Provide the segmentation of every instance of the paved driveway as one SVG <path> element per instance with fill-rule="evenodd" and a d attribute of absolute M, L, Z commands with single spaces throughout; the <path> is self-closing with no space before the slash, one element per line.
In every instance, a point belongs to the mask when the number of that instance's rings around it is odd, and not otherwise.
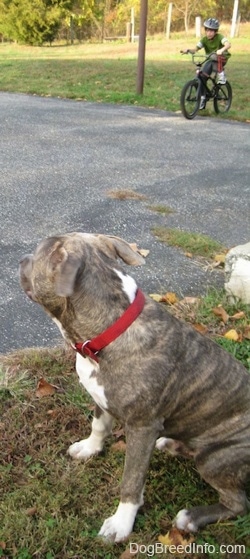
<path fill-rule="evenodd" d="M 133 268 L 132 273 L 144 290 L 151 292 L 170 290 L 185 295 L 205 293 L 209 285 L 223 286 L 223 273 L 210 272 L 175 249 L 158 242 L 150 231 L 154 225 L 161 225 L 205 233 L 229 247 L 250 240 L 249 194 L 250 176 L 250 125 L 197 116 L 194 121 L 187 121 L 180 115 L 131 106 L 116 106 L 14 94 L 0 93 L 1 132 L 0 136 L 1 186 L 0 224 L 1 228 L 1 265 L 0 288 L 1 322 L 0 352 L 22 347 L 52 344 L 58 340 L 58 331 L 41 309 L 27 300 L 19 286 L 17 274 L 18 262 L 22 255 L 33 250 L 39 240 L 48 235 L 74 230 L 115 234 L 151 251 L 143 268 Z M 116 200 L 108 197 L 107 192 L 114 189 L 131 189 L 147 196 L 145 200 Z M 169 215 L 163 216 L 152 211 L 148 205 L 164 204 L 175 211 Z"/>

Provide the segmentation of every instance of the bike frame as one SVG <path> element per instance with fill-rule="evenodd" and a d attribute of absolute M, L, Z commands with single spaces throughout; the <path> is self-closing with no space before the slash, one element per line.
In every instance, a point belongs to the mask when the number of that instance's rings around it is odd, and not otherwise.
<path fill-rule="evenodd" d="M 204 58 L 203 61 L 197 62 L 196 63 L 194 58 L 198 56 L 196 54 L 192 54 L 192 61 L 193 63 L 196 67 L 196 76 L 198 80 L 199 80 L 203 87 L 203 91 L 205 91 L 208 98 L 208 99 L 212 99 L 214 96 L 216 92 L 216 77 L 217 71 L 216 73 L 213 71 L 211 75 L 205 74 L 203 73 L 202 66 L 210 59 L 211 59 L 213 53 L 212 52 L 209 56 Z M 209 79 L 213 82 L 213 87 L 210 89 L 207 84 Z M 203 76 L 206 76 L 206 79 L 203 78 Z M 213 76 L 214 73 L 215 75 Z"/>

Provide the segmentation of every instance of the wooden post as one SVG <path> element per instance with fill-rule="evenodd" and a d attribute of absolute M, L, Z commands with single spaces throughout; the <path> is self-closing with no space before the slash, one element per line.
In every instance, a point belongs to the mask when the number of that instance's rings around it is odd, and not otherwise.
<path fill-rule="evenodd" d="M 170 37 L 170 32 L 171 22 L 172 12 L 173 2 L 169 3 L 168 12 L 167 20 L 166 37 L 168 40 Z"/>
<path fill-rule="evenodd" d="M 199 16 L 198 15 L 195 19 L 195 28 L 196 38 L 200 38 L 201 36 L 201 17 Z"/>
<path fill-rule="evenodd" d="M 135 30 L 135 21 L 134 8 L 131 8 L 131 42 L 134 42 L 135 38 L 134 40 Z"/>
<path fill-rule="evenodd" d="M 144 77 L 145 57 L 146 34 L 147 22 L 147 18 L 148 0 L 141 0 L 140 7 L 140 19 L 139 42 L 138 53 L 137 76 L 137 86 L 136 90 L 137 94 L 143 94 Z"/>
<path fill-rule="evenodd" d="M 129 21 L 126 25 L 126 38 L 128 42 L 131 42 L 132 38 L 132 25 Z"/>
<path fill-rule="evenodd" d="M 236 24 L 237 20 L 238 8 L 239 0 L 234 0 L 234 4 L 232 20 L 231 31 L 230 37 L 233 38 L 235 36 Z"/>

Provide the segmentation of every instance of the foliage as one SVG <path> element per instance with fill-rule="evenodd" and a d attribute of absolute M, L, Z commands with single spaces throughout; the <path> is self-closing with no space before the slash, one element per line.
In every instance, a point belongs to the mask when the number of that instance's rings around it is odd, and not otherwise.
<path fill-rule="evenodd" d="M 55 38 L 59 29 L 62 17 L 62 2 L 50 0 L 18 0 L 15 2 L 9 2 L 9 0 L 1 0 L 0 9 L 0 31 L 5 37 L 21 43 L 28 44 L 40 45 L 46 42 L 52 42 Z"/>
<path fill-rule="evenodd" d="M 76 0 L 18 0 L 14 2 L 10 0 L 0 0 L 0 33 L 4 38 L 27 44 L 41 45 L 45 42 L 52 42 L 57 36 L 68 38 L 69 29 L 71 43 L 76 38 L 81 40 L 87 37 L 102 39 L 108 36 L 125 36 L 127 23 L 131 22 L 131 11 L 133 7 L 135 22 L 135 35 L 139 33 L 140 6 L 141 0 Z M 209 14 L 216 16 L 223 20 L 231 21 L 233 9 L 233 0 L 204 0 L 202 6 L 198 0 L 176 0 L 173 6 L 171 25 L 171 31 L 183 29 L 187 30 L 194 24 L 195 16 L 200 15 L 204 18 Z M 148 0 L 148 34 L 165 33 L 168 11 L 168 3 L 164 0 Z M 241 0 L 241 21 L 249 19 L 249 0 Z"/>

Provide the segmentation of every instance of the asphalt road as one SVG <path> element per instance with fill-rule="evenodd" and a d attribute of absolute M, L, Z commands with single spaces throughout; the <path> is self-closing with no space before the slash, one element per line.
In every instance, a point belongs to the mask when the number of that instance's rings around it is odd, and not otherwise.
<path fill-rule="evenodd" d="M 174 291 L 181 295 L 197 295 L 205 293 L 209 285 L 223 286 L 223 274 L 217 271 L 211 272 L 176 249 L 167 246 L 156 240 L 151 231 L 156 224 L 204 233 L 230 247 L 250 241 L 249 187 L 250 183 L 250 125 L 199 116 L 193 121 L 187 121 L 180 115 L 131 106 L 118 106 L 4 93 L 0 93 L 1 133 L 0 138 L 1 188 L 0 224 L 1 228 L 0 279 L 1 329 L 0 352 L 4 353 L 17 348 L 55 344 L 60 337 L 56 327 L 38 306 L 31 303 L 20 290 L 17 271 L 21 256 L 32 251 L 41 239 L 52 234 L 75 230 L 116 234 L 150 251 L 144 267 L 130 269 L 140 286 L 147 292 Z M 131 189 L 147 196 L 145 200 L 119 200 L 110 198 L 106 193 L 115 189 Z M 147 206 L 159 204 L 172 208 L 173 212 L 166 217 L 153 211 Z"/>

